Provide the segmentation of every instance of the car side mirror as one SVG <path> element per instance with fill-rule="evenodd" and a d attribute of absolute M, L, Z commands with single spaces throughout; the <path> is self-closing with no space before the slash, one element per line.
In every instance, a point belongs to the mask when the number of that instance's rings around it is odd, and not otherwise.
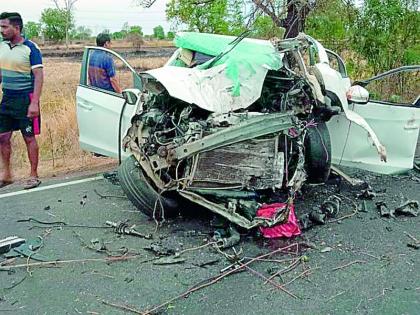
<path fill-rule="evenodd" d="M 359 85 L 354 85 L 349 88 L 349 89 L 346 94 L 348 102 L 350 103 L 363 104 L 367 104 L 369 101 L 369 92 L 363 87 Z"/>
<path fill-rule="evenodd" d="M 140 95 L 140 90 L 136 89 L 126 89 L 122 91 L 123 98 L 124 98 L 127 104 L 132 105 L 133 105 L 137 104 L 138 98 L 139 93 Z"/>

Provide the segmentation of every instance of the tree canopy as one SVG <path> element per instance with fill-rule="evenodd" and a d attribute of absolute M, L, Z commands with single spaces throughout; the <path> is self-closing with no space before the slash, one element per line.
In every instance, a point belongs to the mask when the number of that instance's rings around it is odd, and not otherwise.
<path fill-rule="evenodd" d="M 51 40 L 56 41 L 60 41 L 66 38 L 66 31 L 74 29 L 74 18 L 72 13 L 63 9 L 49 8 L 42 11 L 41 15 L 41 19 L 42 27 L 45 38 Z"/>
<path fill-rule="evenodd" d="M 31 39 L 40 37 L 42 32 L 42 28 L 41 23 L 37 23 L 32 21 L 28 21 L 24 26 L 24 33 L 26 38 Z"/>
<path fill-rule="evenodd" d="M 365 0 L 364 5 L 361 9 L 354 24 L 354 31 L 352 34 L 352 47 L 364 57 L 372 67 L 375 73 L 405 64 L 414 63 L 420 63 L 420 46 L 418 42 L 418 36 L 420 33 L 420 13 L 418 10 L 418 1 L 414 0 Z"/>
<path fill-rule="evenodd" d="M 163 27 L 160 25 L 159 25 L 153 28 L 153 37 L 157 39 L 164 39 L 165 37 L 165 33 Z"/>

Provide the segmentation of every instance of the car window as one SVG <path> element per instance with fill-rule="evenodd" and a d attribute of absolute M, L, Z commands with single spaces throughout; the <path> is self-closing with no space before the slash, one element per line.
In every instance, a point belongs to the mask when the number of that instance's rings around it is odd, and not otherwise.
<path fill-rule="evenodd" d="M 410 105 L 415 104 L 419 98 L 420 92 L 420 87 L 418 83 L 420 78 L 420 72 L 418 69 L 413 71 L 405 71 L 397 72 L 381 78 L 379 78 L 368 83 L 365 87 L 369 92 L 371 101 Z"/>
<path fill-rule="evenodd" d="M 87 63 L 87 76 L 86 85 L 108 92 L 116 93 L 115 87 L 115 83 L 123 90 L 129 88 L 134 88 L 138 86 L 138 78 L 135 72 L 121 59 L 117 56 L 109 52 L 98 49 L 89 49 Z"/>
<path fill-rule="evenodd" d="M 340 73 L 340 74 L 343 78 L 347 78 L 348 77 L 345 65 L 343 61 L 339 55 L 329 50 L 326 50 L 329 62 L 329 66 L 333 69 Z"/>

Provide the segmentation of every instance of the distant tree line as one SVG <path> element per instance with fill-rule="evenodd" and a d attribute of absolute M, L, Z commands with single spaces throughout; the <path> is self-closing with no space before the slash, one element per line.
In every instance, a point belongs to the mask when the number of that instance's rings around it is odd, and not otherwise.
<path fill-rule="evenodd" d="M 299 31 L 303 31 L 339 51 L 353 51 L 366 60 L 373 72 L 377 73 L 397 66 L 409 64 L 420 64 L 420 45 L 418 34 L 420 34 L 420 14 L 418 0 L 240 0 L 170 0 L 167 5 L 166 15 L 173 24 L 175 28 L 188 30 L 221 34 L 238 35 L 246 30 L 250 31 L 250 36 L 259 38 L 286 37 L 292 37 L 297 35 Z"/>
<path fill-rule="evenodd" d="M 38 38 L 42 38 L 49 41 L 58 42 L 63 42 L 66 40 L 84 40 L 89 39 L 96 35 L 91 29 L 85 26 L 76 26 L 73 11 L 59 8 L 47 8 L 42 11 L 40 21 L 38 22 L 28 21 L 24 26 L 24 33 L 25 37 L 31 39 Z M 131 40 L 141 40 L 143 37 L 155 39 L 173 39 L 175 33 L 171 32 L 165 33 L 163 27 L 159 25 L 153 29 L 153 34 L 149 35 L 144 35 L 141 25 L 134 25 L 130 26 L 128 23 L 124 23 L 120 31 L 112 32 L 105 29 L 104 32 L 108 32 L 114 40 L 122 39 Z"/>
<path fill-rule="evenodd" d="M 174 29 L 233 35 L 238 35 L 247 30 L 252 37 L 260 38 L 285 37 L 295 36 L 298 31 L 303 31 L 339 51 L 350 51 L 356 53 L 365 60 L 374 74 L 397 66 L 409 64 L 420 64 L 420 43 L 418 39 L 420 32 L 420 14 L 418 0 L 210 0 L 168 0 L 166 11 L 167 19 L 172 22 Z M 72 7 L 77 0 L 64 0 L 64 5 L 59 6 L 58 1 L 53 0 L 57 8 L 48 8 L 43 11 L 39 22 L 26 22 L 25 33 L 28 38 L 42 37 L 52 41 L 83 40 L 95 36 L 89 28 L 82 26 L 76 27 Z M 151 35 L 144 35 L 141 26 L 124 23 L 120 31 L 110 33 L 113 39 L 127 39 L 141 44 L 142 38 L 171 39 L 175 36 L 173 32 L 165 33 L 162 26 L 156 26 Z M 146 3 L 148 7 L 155 2 L 153 1 L 139 1 L 138 4 Z"/>

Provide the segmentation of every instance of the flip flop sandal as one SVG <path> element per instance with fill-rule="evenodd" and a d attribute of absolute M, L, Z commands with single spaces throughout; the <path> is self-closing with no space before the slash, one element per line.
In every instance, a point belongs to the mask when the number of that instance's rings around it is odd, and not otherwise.
<path fill-rule="evenodd" d="M 1 180 L 0 181 L 0 189 L 12 184 L 13 184 L 13 181 Z"/>
<path fill-rule="evenodd" d="M 38 187 L 41 183 L 41 181 L 37 178 L 33 177 L 33 178 L 28 179 L 25 184 L 23 188 L 26 189 L 30 189 Z"/>

